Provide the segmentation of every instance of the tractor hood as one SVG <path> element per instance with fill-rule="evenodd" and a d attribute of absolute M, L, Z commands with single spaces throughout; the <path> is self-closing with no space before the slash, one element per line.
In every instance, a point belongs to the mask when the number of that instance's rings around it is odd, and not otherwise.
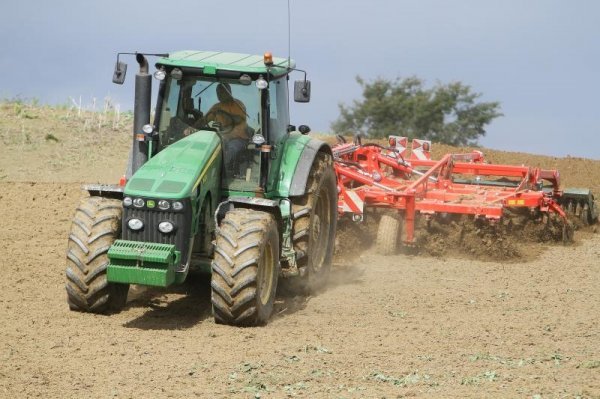
<path fill-rule="evenodd" d="M 190 196 L 210 171 L 221 167 L 221 141 L 217 134 L 211 131 L 199 131 L 168 146 L 153 157 L 140 168 L 136 172 L 128 182 L 124 191 L 124 195 L 167 199 L 182 199 Z"/>

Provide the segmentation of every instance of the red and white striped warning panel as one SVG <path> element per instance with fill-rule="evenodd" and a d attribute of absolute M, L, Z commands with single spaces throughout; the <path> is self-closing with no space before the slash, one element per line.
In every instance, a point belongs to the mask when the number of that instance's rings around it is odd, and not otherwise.
<path fill-rule="evenodd" d="M 343 199 L 340 199 L 338 207 L 340 207 L 344 213 L 363 214 L 364 212 L 364 202 L 363 198 L 361 198 L 359 194 L 350 190 L 344 191 Z"/>
<path fill-rule="evenodd" d="M 392 147 L 396 149 L 402 157 L 403 158 L 405 157 L 408 145 L 408 137 L 390 135 L 388 140 L 390 147 Z"/>
<path fill-rule="evenodd" d="M 410 159 L 429 160 L 431 159 L 431 141 L 427 140 L 413 139 L 412 142 L 412 149 Z"/>

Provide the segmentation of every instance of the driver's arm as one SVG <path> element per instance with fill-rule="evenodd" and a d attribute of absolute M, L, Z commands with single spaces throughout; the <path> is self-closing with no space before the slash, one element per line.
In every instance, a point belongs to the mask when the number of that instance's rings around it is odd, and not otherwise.
<path fill-rule="evenodd" d="M 220 105 L 222 105 L 219 103 L 215 103 L 206 114 L 205 117 L 206 122 L 211 121 L 216 121 L 217 114 L 220 109 L 221 109 Z"/>

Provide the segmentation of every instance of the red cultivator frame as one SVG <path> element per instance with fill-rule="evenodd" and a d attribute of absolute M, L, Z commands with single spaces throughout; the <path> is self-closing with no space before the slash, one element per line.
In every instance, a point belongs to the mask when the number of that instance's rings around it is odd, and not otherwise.
<path fill-rule="evenodd" d="M 391 136 L 388 148 L 375 144 L 361 144 L 359 139 L 353 143 L 343 143 L 333 147 L 336 172 L 338 176 L 338 209 L 341 214 L 351 214 L 354 220 L 362 220 L 366 207 L 395 209 L 402 213 L 404 220 L 404 242 L 409 245 L 415 242 L 415 219 L 418 213 L 428 219 L 438 214 L 455 214 L 470 215 L 496 223 L 502 218 L 506 208 L 525 207 L 541 218 L 548 218 L 553 215 L 560 217 L 564 222 L 563 235 L 565 239 L 570 235 L 566 215 L 556 201 L 561 196 L 558 171 L 521 166 L 486 164 L 480 151 L 463 154 L 447 154 L 437 161 L 430 160 L 429 154 L 431 142 L 421 140 L 413 140 L 411 159 L 405 159 L 407 138 Z M 545 181 L 548 187 L 542 187 Z"/>

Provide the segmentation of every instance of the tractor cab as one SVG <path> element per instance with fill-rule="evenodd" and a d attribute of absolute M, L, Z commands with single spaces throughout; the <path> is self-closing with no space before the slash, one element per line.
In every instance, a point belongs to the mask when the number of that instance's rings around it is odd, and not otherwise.
<path fill-rule="evenodd" d="M 158 72 L 154 75 L 161 80 L 155 122 L 158 137 L 155 151 L 160 151 L 192 134 L 210 134 L 215 131 L 220 137 L 223 155 L 222 190 L 232 192 L 254 192 L 266 190 L 267 177 L 271 162 L 270 151 L 282 145 L 289 132 L 289 119 L 287 78 L 289 60 L 278 59 L 278 66 L 273 65 L 272 57 L 263 59 L 254 56 L 241 62 L 238 70 L 230 70 L 239 65 L 232 63 L 219 65 L 219 59 L 227 55 L 207 57 L 212 61 L 203 63 L 197 61 L 195 67 L 181 67 L 181 60 L 177 66 L 169 66 L 169 60 L 182 58 L 171 54 L 170 58 L 160 60 L 157 64 Z M 203 52 L 200 57 L 196 52 L 194 58 L 206 58 Z M 256 65 L 254 69 L 248 65 Z"/>

